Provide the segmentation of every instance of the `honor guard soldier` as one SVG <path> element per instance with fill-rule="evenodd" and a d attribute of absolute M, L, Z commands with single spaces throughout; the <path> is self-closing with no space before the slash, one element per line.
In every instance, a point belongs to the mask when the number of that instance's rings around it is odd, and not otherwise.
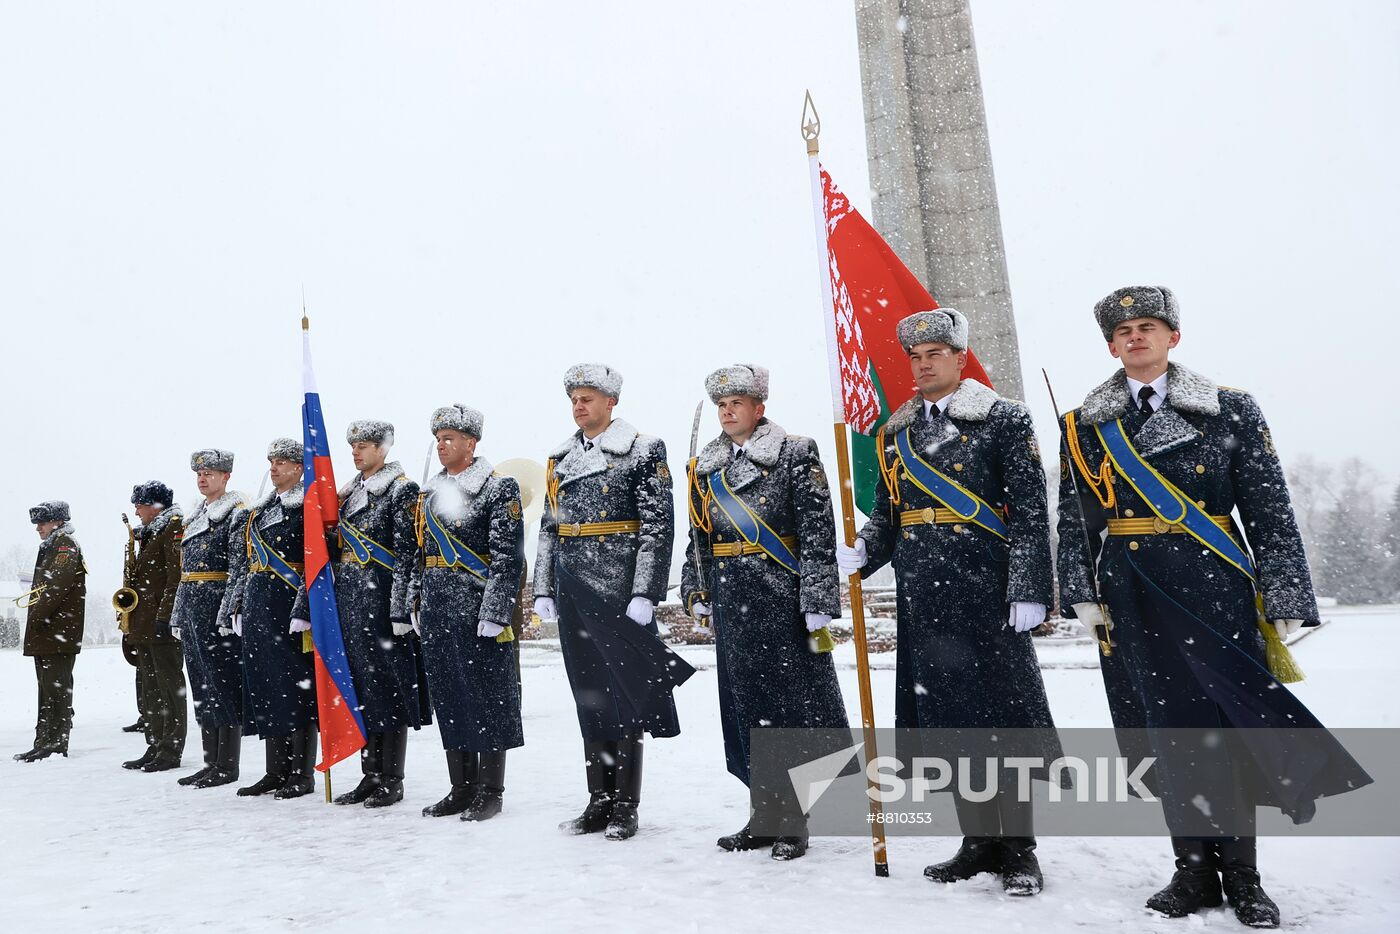
<path fill-rule="evenodd" d="M 835 528 L 829 488 L 814 440 L 788 434 L 764 415 L 770 372 L 759 366 L 738 364 L 712 372 L 705 381 L 706 392 L 718 408 L 722 434 L 704 447 L 688 467 L 691 535 L 680 591 L 695 618 L 713 620 L 720 689 L 720 712 L 728 771 L 750 787 L 750 731 L 761 727 L 847 730 L 848 722 L 831 654 L 830 622 L 841 609 L 835 554 Z M 719 838 L 718 845 L 729 852 L 769 847 L 774 860 L 800 858 L 808 848 L 806 835 L 758 836 L 746 825 L 739 832 Z"/>
<path fill-rule="evenodd" d="M 228 784 L 238 779 L 241 744 L 242 706 L 241 645 L 231 626 L 231 609 L 228 604 L 230 555 L 243 549 L 247 507 L 241 493 L 226 490 L 235 459 L 231 451 L 207 449 L 193 452 L 190 462 L 202 500 L 184 522 L 181 546 L 182 566 L 172 622 L 182 644 L 197 721 L 201 730 L 205 767 L 178 780 L 178 784 L 204 788 Z"/>
<path fill-rule="evenodd" d="M 909 357 L 918 393 L 890 416 L 877 438 L 881 477 L 874 510 L 853 547 L 837 544 L 841 572 L 867 575 L 892 562 L 897 586 L 896 728 L 962 730 L 979 737 L 998 730 L 1025 730 L 1022 749 L 997 748 L 1000 756 L 1040 756 L 1047 764 L 1061 754 L 1030 633 L 1046 619 L 1053 588 L 1045 477 L 1028 408 L 961 374 L 967 360 L 968 323 L 954 308 L 915 313 L 897 324 L 897 336 Z M 1043 883 L 1032 834 L 1030 801 L 1020 801 L 1005 771 L 996 777 L 998 793 L 985 803 L 954 797 L 963 842 L 954 858 L 926 868 L 925 877 L 937 882 L 958 882 L 982 872 L 1000 873 L 1005 892 L 1021 896 L 1038 894 Z"/>
<path fill-rule="evenodd" d="M 127 585 L 137 592 L 138 603 L 128 616 L 127 638 L 137 650 L 147 747 L 141 758 L 122 763 L 123 767 L 150 772 L 165 771 L 179 767 L 186 738 L 187 726 L 186 688 L 181 643 L 172 630 L 175 597 L 180 582 L 181 560 L 182 514 L 170 488 L 162 482 L 152 481 L 134 486 L 131 502 L 142 524 L 134 532 L 137 550 Z"/>
<path fill-rule="evenodd" d="M 422 811 L 427 817 L 460 814 L 463 821 L 487 820 L 501 811 L 507 750 L 523 745 L 520 693 L 511 625 L 524 561 L 522 506 L 517 481 L 494 473 L 489 461 L 475 454 L 483 429 L 483 413 L 456 403 L 435 410 L 430 423 L 443 469 L 429 481 L 418 510 L 417 628 L 451 783 L 450 794 Z"/>
<path fill-rule="evenodd" d="M 1278 927 L 1279 910 L 1260 885 L 1253 828 L 1256 804 L 1274 804 L 1300 823 L 1312 817 L 1316 799 L 1370 783 L 1370 778 L 1275 675 L 1294 680 L 1281 639 L 1301 626 L 1318 624 L 1318 607 L 1283 472 L 1260 407 L 1249 393 L 1225 387 L 1168 359 L 1180 340 L 1178 303 L 1166 287 L 1119 288 L 1098 303 L 1094 313 L 1111 355 L 1124 365 L 1063 419 L 1058 550 L 1062 606 L 1113 647 L 1100 663 L 1119 740 L 1139 734 L 1156 764 L 1177 869 L 1169 885 L 1148 899 L 1147 907 L 1176 918 L 1228 900 L 1240 921 L 1254 927 Z M 1220 742 L 1221 726 L 1250 727 L 1250 743 Z M 1195 744 L 1182 734 L 1197 728 L 1206 731 Z"/>
<path fill-rule="evenodd" d="M 408 595 L 414 552 L 414 517 L 419 489 L 397 462 L 385 463 L 394 441 L 394 427 L 385 421 L 361 420 L 350 423 L 346 437 L 358 475 L 339 491 L 339 528 L 328 543 L 330 555 L 340 554 L 334 577 L 339 618 L 357 698 L 367 734 L 360 758 L 363 776 L 356 788 L 335 798 L 335 804 L 383 807 L 402 801 L 407 732 L 429 722 L 425 708 L 427 699 L 410 625 Z"/>
<path fill-rule="evenodd" d="M 622 385 L 622 375 L 604 364 L 583 364 L 568 369 L 563 382 L 578 430 L 550 453 L 546 468 L 547 507 L 541 523 L 534 586 L 536 613 L 545 619 L 558 619 L 562 654 L 576 704 L 584 746 L 589 803 L 579 817 L 561 825 L 561 831 L 578 834 L 604 831 L 608 839 L 623 840 L 636 834 L 642 774 L 642 733 L 663 737 L 679 735 L 679 724 L 671 691 L 693 674 L 693 669 L 660 641 L 653 610 L 667 592 L 674 531 L 674 502 L 664 443 L 611 416 Z"/>
<path fill-rule="evenodd" d="M 303 516 L 303 444 L 289 438 L 278 438 L 268 448 L 269 476 L 274 489 L 251 508 L 244 523 L 244 545 L 232 567 L 233 592 L 229 605 L 242 648 L 244 733 L 255 733 L 265 741 L 266 774 L 251 785 L 238 789 L 238 796 L 255 796 L 273 792 L 278 799 L 294 798 L 314 792 L 316 701 L 312 655 L 309 644 L 309 612 L 303 579 L 304 555 Z"/>
<path fill-rule="evenodd" d="M 27 614 L 22 653 L 33 658 L 38 691 L 38 705 L 34 745 L 29 751 L 13 756 L 18 761 L 34 762 L 57 753 L 67 757 L 72 722 L 73 670 L 84 632 L 87 569 L 71 523 L 68 503 L 51 500 L 30 509 L 29 516 L 41 541 L 32 579 L 33 589 L 24 596 Z"/>

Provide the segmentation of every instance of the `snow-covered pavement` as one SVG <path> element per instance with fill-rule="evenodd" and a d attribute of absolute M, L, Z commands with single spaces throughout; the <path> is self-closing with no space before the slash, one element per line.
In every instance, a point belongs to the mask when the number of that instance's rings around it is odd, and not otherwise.
<path fill-rule="evenodd" d="M 724 771 L 713 670 L 703 670 L 677 693 L 683 736 L 649 743 L 640 836 L 625 843 L 560 836 L 555 824 L 577 812 L 585 798 L 577 727 L 562 667 L 552 653 L 533 651 L 524 677 L 526 748 L 511 754 L 505 813 L 484 825 L 421 818 L 419 810 L 446 792 L 445 770 L 435 728 L 410 737 L 406 802 L 385 811 L 329 807 L 319 795 L 290 802 L 235 798 L 232 787 L 195 792 L 174 783 L 199 763 L 197 732 L 193 727 L 184 770 L 154 775 L 123 771 L 119 763 L 140 753 L 140 738 L 118 731 L 134 718 L 131 671 L 115 648 L 92 648 L 79 656 L 72 757 L 33 764 L 11 763 L 7 754 L 29 748 L 34 705 L 32 663 L 13 650 L 0 652 L 0 782 L 4 800 L 0 834 L 0 917 L 5 931 L 353 930 L 372 931 L 569 930 L 650 931 L 773 930 L 802 934 L 841 930 L 969 930 L 975 925 L 1002 931 L 1242 931 L 1227 908 L 1172 922 L 1148 913 L 1141 904 L 1170 874 L 1169 846 L 1164 838 L 1042 838 L 1039 849 L 1047 886 L 1037 899 L 1011 900 L 988 875 L 958 886 L 934 886 L 922 877 L 923 865 L 951 854 L 955 839 L 896 837 L 890 843 L 891 878 L 875 879 L 865 839 L 821 839 L 803 860 L 779 865 L 762 853 L 726 854 L 714 848 L 714 837 L 738 828 L 747 814 L 744 788 Z M 1390 931 L 1400 904 L 1400 841 L 1395 838 L 1265 838 L 1259 843 L 1265 884 L 1282 908 L 1286 929 L 1317 931 Z M 1400 726 L 1400 716 L 1386 699 L 1400 672 L 1393 646 L 1400 608 L 1331 610 L 1331 622 L 1295 647 L 1309 678 L 1296 690 L 1329 726 Z M 1061 726 L 1108 725 L 1099 673 L 1067 663 L 1045 670 L 1053 713 Z M 873 678 L 879 722 L 887 725 L 892 711 L 893 671 L 879 666 Z M 244 741 L 244 775 L 249 781 L 261 773 L 261 744 Z M 842 681 L 853 722 L 858 720 L 854 670 L 842 669 Z M 358 768 L 347 762 L 333 772 L 338 791 L 352 787 Z"/>

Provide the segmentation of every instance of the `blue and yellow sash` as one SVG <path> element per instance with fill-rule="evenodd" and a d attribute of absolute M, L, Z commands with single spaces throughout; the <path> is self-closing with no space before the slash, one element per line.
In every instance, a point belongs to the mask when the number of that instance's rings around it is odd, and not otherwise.
<path fill-rule="evenodd" d="M 437 544 L 441 556 L 454 568 L 463 568 L 479 579 L 486 580 L 489 574 L 489 559 L 480 556 L 454 536 L 444 527 L 431 508 L 431 498 L 427 499 L 422 509 L 425 525 Z"/>
<path fill-rule="evenodd" d="M 1145 461 L 1130 442 L 1119 419 L 1109 424 L 1096 425 L 1095 429 L 1116 470 L 1133 488 L 1161 520 L 1180 527 L 1251 580 L 1255 581 L 1255 570 L 1251 558 L 1240 544 L 1189 497 Z"/>
<path fill-rule="evenodd" d="M 255 525 L 257 513 L 255 510 L 249 517 L 248 540 L 255 565 L 252 570 L 268 570 L 279 578 L 294 590 L 299 590 L 303 583 L 300 573 L 279 553 L 266 543 Z"/>
<path fill-rule="evenodd" d="M 363 566 L 373 561 L 391 570 L 395 567 L 396 558 L 393 552 L 376 542 L 342 517 L 339 523 L 339 531 L 342 544 L 348 547 L 358 563 Z"/>
<path fill-rule="evenodd" d="M 898 456 L 911 482 L 960 517 L 979 526 L 1005 540 L 1009 538 L 1009 530 L 994 508 L 972 492 L 961 486 L 920 458 L 914 451 L 909 439 L 909 429 L 905 428 L 894 436 Z"/>
<path fill-rule="evenodd" d="M 800 563 L 797 557 L 771 528 L 730 489 L 724 474 L 724 469 L 719 469 L 710 474 L 708 481 L 711 493 L 716 503 L 747 543 L 760 547 L 771 558 L 793 574 L 800 574 Z"/>

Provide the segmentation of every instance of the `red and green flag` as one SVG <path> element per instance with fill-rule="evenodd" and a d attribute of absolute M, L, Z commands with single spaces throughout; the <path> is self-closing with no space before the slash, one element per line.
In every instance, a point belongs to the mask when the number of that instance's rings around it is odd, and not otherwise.
<path fill-rule="evenodd" d="M 908 357 L 896 335 L 896 324 L 907 315 L 939 307 L 924 287 L 834 183 L 828 173 L 813 156 L 812 161 L 820 176 L 825 245 L 831 316 L 828 330 L 834 392 L 839 381 L 839 398 L 832 401 L 853 433 L 852 440 L 852 482 L 856 506 L 867 515 L 872 512 L 879 475 L 875 436 L 888 417 L 916 392 Z M 963 375 L 991 386 L 991 381 L 971 350 Z"/>

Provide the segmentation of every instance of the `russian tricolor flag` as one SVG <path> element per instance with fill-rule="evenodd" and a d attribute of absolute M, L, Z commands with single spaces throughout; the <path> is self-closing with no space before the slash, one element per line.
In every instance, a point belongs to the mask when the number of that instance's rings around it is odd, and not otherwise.
<path fill-rule="evenodd" d="M 316 768 L 324 772 L 336 763 L 356 754 L 366 743 L 365 729 L 353 683 L 338 615 L 333 575 L 326 538 L 328 529 L 337 525 L 339 504 L 324 422 L 312 365 L 308 319 L 303 317 L 303 372 L 305 399 L 303 408 L 304 450 L 304 577 L 310 610 L 322 753 L 322 761 Z"/>

